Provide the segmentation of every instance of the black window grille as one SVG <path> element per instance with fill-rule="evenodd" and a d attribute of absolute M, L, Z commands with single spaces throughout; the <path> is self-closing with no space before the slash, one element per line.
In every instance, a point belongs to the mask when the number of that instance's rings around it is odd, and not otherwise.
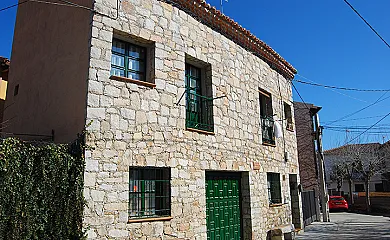
<path fill-rule="evenodd" d="M 213 117 L 213 98 L 202 95 L 202 91 L 204 87 L 201 81 L 201 69 L 186 63 L 185 81 L 186 87 L 186 127 L 210 132 L 214 132 Z"/>
<path fill-rule="evenodd" d="M 269 204 L 277 204 L 282 203 L 281 191 L 280 178 L 280 174 L 278 173 L 267 173 L 267 184 L 268 192 Z"/>
<path fill-rule="evenodd" d="M 263 90 L 259 90 L 260 115 L 260 118 L 262 130 L 262 137 L 263 143 L 267 143 L 272 145 L 276 144 L 275 143 L 274 121 L 273 116 L 272 101 L 271 94 Z"/>
<path fill-rule="evenodd" d="M 111 75 L 116 76 L 129 78 L 135 80 L 145 81 L 146 77 L 146 48 L 136 45 L 119 40 L 114 38 L 112 47 L 111 70 Z"/>
<path fill-rule="evenodd" d="M 171 194 L 170 187 L 170 168 L 137 167 L 130 167 L 129 172 L 129 218 L 140 218 L 159 217 L 170 216 L 171 212 L 170 203 Z"/>
<path fill-rule="evenodd" d="M 294 128 L 292 114 L 291 106 L 288 103 L 284 102 L 284 111 L 285 117 L 287 124 L 286 128 L 289 130 L 293 130 Z"/>

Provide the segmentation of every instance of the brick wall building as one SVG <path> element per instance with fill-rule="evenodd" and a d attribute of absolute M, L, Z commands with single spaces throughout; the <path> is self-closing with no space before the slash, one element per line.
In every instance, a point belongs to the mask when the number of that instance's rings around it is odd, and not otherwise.
<path fill-rule="evenodd" d="M 29 65 L 22 71 L 10 71 L 13 87 L 20 85 L 19 95 L 9 100 L 10 107 L 5 116 L 18 115 L 9 128 L 13 131 L 47 134 L 54 130 L 57 142 L 71 141 L 88 123 L 87 143 L 94 149 L 86 151 L 85 196 L 87 203 L 84 220 L 90 239 L 201 239 L 225 237 L 231 239 L 265 239 L 270 230 L 293 224 L 299 228 L 301 224 L 301 206 L 298 189 L 299 173 L 296 139 L 293 120 L 291 80 L 297 71 L 270 47 L 233 21 L 201 0 L 186 1 L 182 0 L 166 1 L 155 0 L 131 1 L 97 0 L 92 6 L 92 1 L 78 0 L 78 4 L 95 9 L 93 14 L 85 9 L 40 5 L 32 2 L 19 6 L 13 49 L 13 68 Z M 38 35 L 31 32 L 35 28 L 42 28 L 36 40 L 27 45 L 25 36 Z M 283 135 L 279 138 L 275 138 L 274 121 Z"/>
<path fill-rule="evenodd" d="M 294 102 L 295 121 L 297 136 L 298 158 L 299 163 L 300 167 L 300 173 L 301 183 L 304 190 L 314 190 L 319 194 L 319 185 L 318 164 L 316 155 L 315 134 L 314 136 L 315 131 L 313 118 L 314 114 L 318 112 L 322 108 L 316 106 L 312 104 L 299 102 Z"/>

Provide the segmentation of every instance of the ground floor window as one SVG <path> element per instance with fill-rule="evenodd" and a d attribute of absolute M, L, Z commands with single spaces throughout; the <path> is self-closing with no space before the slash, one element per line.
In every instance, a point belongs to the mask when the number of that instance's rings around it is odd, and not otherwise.
<path fill-rule="evenodd" d="M 269 204 L 277 204 L 282 203 L 281 192 L 280 178 L 280 174 L 278 173 L 267 173 L 267 184 L 268 192 Z"/>
<path fill-rule="evenodd" d="M 171 192 L 170 191 L 170 168 L 141 167 L 129 167 L 129 218 L 142 218 L 157 217 L 170 216 L 171 212 L 170 203 Z"/>
<path fill-rule="evenodd" d="M 375 183 L 375 191 L 378 192 L 384 192 L 384 187 L 383 183 Z"/>
<path fill-rule="evenodd" d="M 365 191 L 364 184 L 355 184 L 355 192 L 364 192 Z"/>

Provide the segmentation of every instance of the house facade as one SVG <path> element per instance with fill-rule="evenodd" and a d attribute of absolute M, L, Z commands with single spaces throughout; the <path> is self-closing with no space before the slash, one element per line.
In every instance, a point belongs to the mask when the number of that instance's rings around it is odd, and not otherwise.
<path fill-rule="evenodd" d="M 298 188 L 299 172 L 296 139 L 294 131 L 291 80 L 297 71 L 270 47 L 233 21 L 203 1 L 162 1 L 158 0 L 128 1 L 98 0 L 94 2 L 80 0 L 76 3 L 94 9 L 92 13 L 79 7 L 42 6 L 37 3 L 29 3 L 19 7 L 13 49 L 13 61 L 20 64 L 34 49 L 20 50 L 24 42 L 23 36 L 31 30 L 27 27 L 38 26 L 40 16 L 49 22 L 42 31 L 58 41 L 48 43 L 43 36 L 29 46 L 47 55 L 47 59 L 33 62 L 40 65 L 23 72 L 10 72 L 14 88 L 19 84 L 19 94 L 8 101 L 18 107 L 9 107 L 7 118 L 16 113 L 17 117 L 9 127 L 10 131 L 43 134 L 54 133 L 54 140 L 59 142 L 70 141 L 87 125 L 87 143 L 91 148 L 86 151 L 85 188 L 84 194 L 87 202 L 84 219 L 89 239 L 237 239 L 266 239 L 272 229 L 301 227 L 301 206 Z M 27 81 L 22 77 L 34 69 L 36 82 Z M 52 33 L 51 27 L 66 25 Z M 33 118 L 30 127 L 25 124 L 28 117 Z M 45 41 L 51 51 L 41 48 L 46 45 L 38 40 Z M 31 104 L 32 111 L 20 112 Z M 59 53 L 63 54 L 64 59 L 57 59 Z M 275 127 L 281 135 L 276 138 Z"/>

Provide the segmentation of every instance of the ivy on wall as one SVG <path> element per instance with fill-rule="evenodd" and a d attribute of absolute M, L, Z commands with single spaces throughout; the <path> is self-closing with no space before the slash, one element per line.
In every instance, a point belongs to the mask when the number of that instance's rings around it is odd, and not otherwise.
<path fill-rule="evenodd" d="M 85 202 L 83 196 L 84 152 L 83 136 L 71 144 L 35 143 L 29 143 L 13 138 L 0 139 L 0 238 L 9 240 L 16 239 L 83 239 L 85 235 L 82 228 L 82 222 L 83 210 Z"/>

